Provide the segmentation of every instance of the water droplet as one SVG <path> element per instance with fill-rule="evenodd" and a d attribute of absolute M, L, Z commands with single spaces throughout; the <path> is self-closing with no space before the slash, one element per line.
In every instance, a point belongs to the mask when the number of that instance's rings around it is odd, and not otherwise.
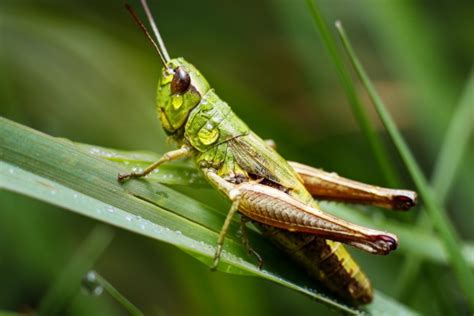
<path fill-rule="evenodd" d="M 108 207 L 107 210 L 108 212 L 113 213 L 115 212 L 114 208 L 110 207 Z"/>
<path fill-rule="evenodd" d="M 160 83 L 161 85 L 162 86 L 163 86 L 171 82 L 173 77 L 173 75 L 168 72 L 167 72 L 163 74 L 163 77 Z"/>
<path fill-rule="evenodd" d="M 132 221 L 132 216 L 128 215 L 126 215 L 125 218 L 127 221 Z"/>
<path fill-rule="evenodd" d="M 94 148 L 90 148 L 89 153 L 93 154 L 97 154 L 101 151 L 97 148 L 93 147 Z"/>
<path fill-rule="evenodd" d="M 82 288 L 85 293 L 89 295 L 96 296 L 98 296 L 102 294 L 104 289 L 103 288 L 98 282 L 96 273 L 93 271 L 89 271 L 83 278 L 81 284 L 82 284 Z"/>
<path fill-rule="evenodd" d="M 169 197 L 168 193 L 167 193 L 163 191 L 155 191 L 155 195 L 156 194 L 158 198 L 167 198 Z"/>
<path fill-rule="evenodd" d="M 181 95 L 173 95 L 171 101 L 174 109 L 177 110 L 182 106 L 183 102 L 183 96 Z"/>
<path fill-rule="evenodd" d="M 10 174 L 14 174 L 14 169 L 13 168 L 9 168 L 9 172 Z"/>
<path fill-rule="evenodd" d="M 109 158 L 117 157 L 118 156 L 114 153 L 109 152 L 96 147 L 93 147 L 89 149 L 89 153 L 93 154 L 94 155 L 101 156 Z"/>
<path fill-rule="evenodd" d="M 74 193 L 73 196 L 74 199 L 77 199 L 78 198 L 78 194 L 76 193 Z"/>
<path fill-rule="evenodd" d="M 214 128 L 208 129 L 207 126 L 208 128 L 207 124 L 206 126 L 200 129 L 198 133 L 198 137 L 201 142 L 205 145 L 209 145 L 214 143 L 218 139 L 219 135 L 219 130 L 218 128 Z"/>

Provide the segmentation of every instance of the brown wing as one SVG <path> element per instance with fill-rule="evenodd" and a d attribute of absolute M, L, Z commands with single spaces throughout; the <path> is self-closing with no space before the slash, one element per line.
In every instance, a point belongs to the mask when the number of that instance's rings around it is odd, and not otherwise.
<path fill-rule="evenodd" d="M 285 190 L 289 190 L 301 196 L 306 201 L 309 195 L 304 188 L 299 177 L 285 159 L 280 156 L 277 152 L 266 144 L 262 139 L 252 132 L 248 134 L 228 141 L 230 151 L 231 150 L 236 161 L 242 169 L 258 178 L 265 179 L 281 186 Z"/>

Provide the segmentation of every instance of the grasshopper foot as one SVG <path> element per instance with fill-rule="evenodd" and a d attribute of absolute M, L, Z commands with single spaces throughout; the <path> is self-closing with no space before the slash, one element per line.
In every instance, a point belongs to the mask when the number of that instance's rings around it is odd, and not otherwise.
<path fill-rule="evenodd" d="M 142 175 L 133 172 L 131 173 L 119 173 L 117 177 L 118 182 L 123 183 L 131 179 L 132 178 L 137 178 L 141 176 Z"/>
<path fill-rule="evenodd" d="M 257 266 L 260 271 L 262 270 L 264 261 L 263 262 L 263 258 L 253 249 L 249 247 L 248 252 L 249 255 L 252 255 L 256 257 L 257 261 Z"/>
<path fill-rule="evenodd" d="M 216 249 L 216 251 L 214 257 L 213 262 L 210 268 L 211 271 L 216 271 L 220 260 L 220 255 L 222 250 L 222 246 L 220 245 L 218 245 Z"/>
<path fill-rule="evenodd" d="M 241 236 L 242 242 L 245 247 L 247 251 L 248 255 L 254 256 L 257 260 L 257 266 L 259 270 L 262 270 L 263 264 L 263 259 L 258 252 L 257 252 L 251 247 L 250 242 L 248 236 L 246 224 L 249 220 L 248 218 L 243 215 L 241 215 L 241 219 L 240 223 L 241 229 Z"/>

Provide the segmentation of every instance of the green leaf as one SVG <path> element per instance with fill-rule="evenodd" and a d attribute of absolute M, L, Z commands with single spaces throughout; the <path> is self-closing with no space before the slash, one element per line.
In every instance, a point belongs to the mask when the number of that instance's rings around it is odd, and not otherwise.
<path fill-rule="evenodd" d="M 357 57 L 356 56 L 340 22 L 336 26 L 344 46 L 350 58 L 352 64 L 369 95 L 373 103 L 375 108 L 388 132 L 413 180 L 424 202 L 426 210 L 443 243 L 458 281 L 467 299 L 471 310 L 474 311 L 474 276 L 462 252 L 460 239 L 448 216 L 441 206 L 439 200 L 434 195 L 427 181 L 409 148 L 400 133 L 390 114 L 387 110 L 382 100 L 375 89 Z"/>
<path fill-rule="evenodd" d="M 447 264 L 447 254 L 442 245 L 441 241 L 431 233 L 427 232 L 420 228 L 415 228 L 410 224 L 405 224 L 385 218 L 381 212 L 375 217 L 368 213 L 363 211 L 357 212 L 342 204 L 338 204 L 331 202 L 321 202 L 322 208 L 326 211 L 357 224 L 369 227 L 375 227 L 395 233 L 400 239 L 400 244 L 399 251 L 414 256 L 419 256 L 425 260 L 440 264 Z M 114 162 L 122 169 L 132 170 L 138 168 L 149 165 L 160 158 L 160 155 L 148 152 L 120 151 L 113 149 L 81 144 L 75 144 L 87 150 L 91 153 Z M 153 172 L 147 176 L 147 181 L 153 182 L 168 181 L 173 178 L 176 174 L 180 175 L 186 172 L 191 173 L 195 178 L 190 180 L 180 176 L 171 182 L 176 185 L 192 186 L 197 188 L 201 187 L 204 180 L 201 173 L 197 171 L 195 167 L 190 167 L 189 164 L 182 164 L 178 165 L 173 162 L 174 166 L 171 168 Z M 463 252 L 471 267 L 474 267 L 474 252 L 473 245 L 466 243 L 463 247 Z M 185 170 L 180 171 L 181 167 Z M 120 155 L 120 159 L 116 158 Z"/>
<path fill-rule="evenodd" d="M 207 264 L 211 263 L 218 231 L 223 222 L 225 210 L 216 210 L 155 181 L 139 180 L 120 185 L 116 180 L 118 172 L 123 170 L 117 164 L 92 154 L 90 150 L 64 139 L 53 138 L 0 117 L 0 187 L 9 190 L 24 194 L 124 229 L 172 244 Z M 265 266 L 262 271 L 257 268 L 252 257 L 248 257 L 236 234 L 238 225 L 233 225 L 230 234 L 226 241 L 221 263 L 219 269 L 225 272 L 258 276 L 299 292 L 336 309 L 352 314 L 367 313 L 377 315 L 383 310 L 391 310 L 394 314 L 405 315 L 414 314 L 411 310 L 377 292 L 373 303 L 365 307 L 355 308 L 338 301 L 316 283 L 309 280 L 305 274 L 286 260 L 281 260 L 283 254 L 254 231 L 250 231 L 250 236 L 253 247 L 265 258 Z"/>

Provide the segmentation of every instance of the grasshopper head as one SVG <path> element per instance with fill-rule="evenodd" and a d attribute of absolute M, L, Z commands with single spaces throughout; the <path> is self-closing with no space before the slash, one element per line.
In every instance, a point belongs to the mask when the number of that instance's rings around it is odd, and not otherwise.
<path fill-rule="evenodd" d="M 169 134 L 173 134 L 184 126 L 190 111 L 200 102 L 201 98 L 210 88 L 208 82 L 194 66 L 186 61 L 182 57 L 170 60 L 162 70 L 157 89 L 157 113 L 165 131 Z"/>
<path fill-rule="evenodd" d="M 151 25 L 157 41 L 155 41 L 143 23 L 130 5 L 125 4 L 125 6 L 138 26 L 144 33 L 156 50 L 164 66 L 162 70 L 157 89 L 157 113 L 162 124 L 165 130 L 168 134 L 177 136 L 185 123 L 191 110 L 200 102 L 202 97 L 210 88 L 207 81 L 193 65 L 181 58 L 170 59 L 169 55 L 159 33 L 158 29 L 148 7 L 146 0 L 142 0 L 141 3 Z"/>

